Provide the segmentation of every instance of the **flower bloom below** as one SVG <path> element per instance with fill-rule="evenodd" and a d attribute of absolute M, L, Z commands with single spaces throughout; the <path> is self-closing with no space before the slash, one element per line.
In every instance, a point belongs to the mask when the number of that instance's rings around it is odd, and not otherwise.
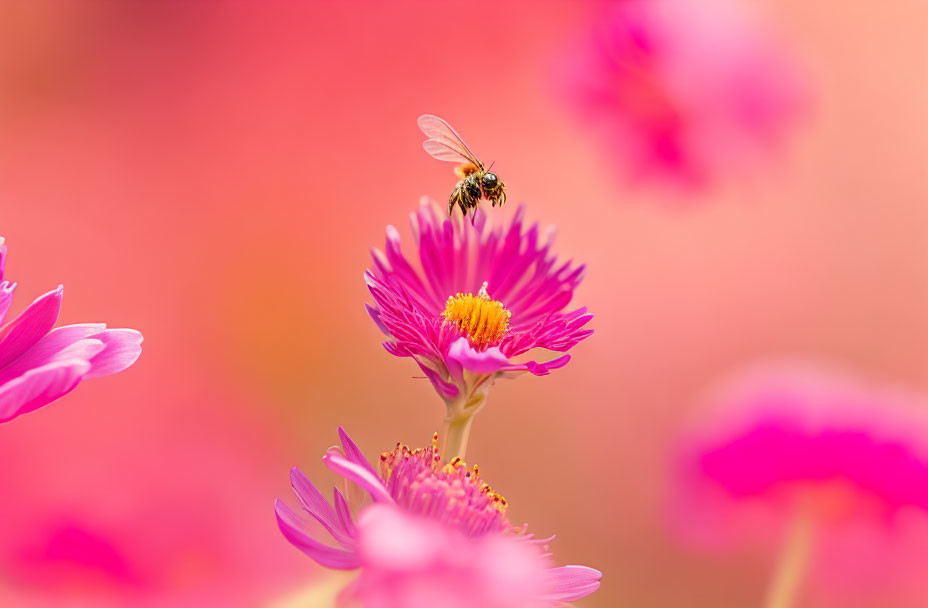
<path fill-rule="evenodd" d="M 393 355 L 413 358 L 445 400 L 466 399 L 497 376 L 528 372 L 541 376 L 568 363 L 568 354 L 543 362 L 529 361 L 517 362 L 515 358 L 537 348 L 565 353 L 593 332 L 584 328 L 592 317 L 584 308 L 565 311 L 584 274 L 584 267 L 558 262 L 551 250 L 552 234 L 542 235 L 537 223 L 525 229 L 523 221 L 524 208 L 520 208 L 507 227 L 488 228 L 485 214 L 479 209 L 474 223 L 444 216 L 434 203 L 426 202 L 410 218 L 417 248 L 411 258 L 402 252 L 398 230 L 388 226 L 385 251 L 373 250 L 374 267 L 364 274 L 375 304 L 366 306 L 371 317 L 388 339 L 383 346 Z"/>
<path fill-rule="evenodd" d="M 5 422 L 54 401 L 74 389 L 82 379 L 100 377 L 121 371 L 133 364 L 140 354 L 142 337 L 139 332 L 129 329 L 106 329 L 105 324 L 78 324 L 54 328 L 61 306 L 63 287 L 59 287 L 37 299 L 17 317 L 0 326 L 0 422 Z M 16 285 L 4 279 L 4 267 L 7 248 L 0 237 L 0 324 L 8 311 Z"/>
<path fill-rule="evenodd" d="M 477 467 L 467 468 L 459 459 L 442 465 L 435 436 L 430 448 L 413 450 L 401 445 L 381 455 L 379 474 L 343 430 L 339 429 L 341 448 L 331 448 L 323 459 L 328 467 L 365 491 L 373 504 L 351 505 L 342 492 L 335 488 L 332 505 L 298 469 L 291 470 L 292 486 L 304 510 L 329 533 L 336 546 L 327 545 L 314 538 L 311 525 L 278 499 L 276 506 L 278 524 L 286 539 L 323 566 L 340 569 L 360 569 L 359 577 L 341 594 L 342 603 L 384 608 L 425 608 L 429 606 L 511 608 L 546 607 L 579 599 L 599 589 L 600 572 L 581 566 L 554 567 L 545 541 L 536 539 L 508 521 L 506 500 L 481 479 Z"/>

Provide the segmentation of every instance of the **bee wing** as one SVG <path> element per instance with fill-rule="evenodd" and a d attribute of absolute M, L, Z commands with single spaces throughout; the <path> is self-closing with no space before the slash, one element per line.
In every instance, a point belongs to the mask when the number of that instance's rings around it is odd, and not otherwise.
<path fill-rule="evenodd" d="M 469 163 L 474 162 L 473 160 L 455 147 L 443 140 L 437 139 L 428 139 L 423 142 L 423 147 L 428 154 L 437 159 L 447 161 L 461 163 Z"/>
<path fill-rule="evenodd" d="M 419 127 L 428 138 L 423 144 L 424 150 L 435 158 L 453 162 L 470 162 L 477 166 L 482 166 L 482 164 L 457 133 L 447 122 L 437 116 L 425 114 L 419 117 L 417 121 Z"/>

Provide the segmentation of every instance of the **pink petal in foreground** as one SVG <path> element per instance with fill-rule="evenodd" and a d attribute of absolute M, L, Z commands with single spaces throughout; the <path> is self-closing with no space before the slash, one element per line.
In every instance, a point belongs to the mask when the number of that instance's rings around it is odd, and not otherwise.
<path fill-rule="evenodd" d="M 30 369 L 37 368 L 52 362 L 72 358 L 89 360 L 104 350 L 105 346 L 101 340 L 93 339 L 91 345 L 85 343 L 103 330 L 104 324 L 82 324 L 66 326 L 54 329 L 43 337 L 12 363 L 0 368 L 0 385 L 26 372 Z"/>
<path fill-rule="evenodd" d="M 355 569 L 361 564 L 354 553 L 326 546 L 313 538 L 308 532 L 305 525 L 287 505 L 278 499 L 275 503 L 275 510 L 279 528 L 286 539 L 314 560 L 323 566 L 335 569 Z"/>
<path fill-rule="evenodd" d="M 401 573 L 405 570 L 427 569 L 441 549 L 441 545 L 435 542 L 437 537 L 436 532 L 442 532 L 441 528 L 432 523 L 427 523 L 407 515 L 393 505 L 380 504 L 367 507 L 359 515 L 358 528 L 363 531 L 360 536 L 359 553 L 367 567 L 381 568 L 389 572 Z"/>
<path fill-rule="evenodd" d="M 548 569 L 545 574 L 548 592 L 543 599 L 561 602 L 572 602 L 587 596 L 599 589 L 602 576 L 601 572 L 590 567 L 572 565 Z"/>
<path fill-rule="evenodd" d="M 318 489 L 298 468 L 294 467 L 291 471 L 291 485 L 303 508 L 325 528 L 338 543 L 346 547 L 351 547 L 351 540 L 343 524 L 329 503 Z"/>
<path fill-rule="evenodd" d="M 61 350 L 53 353 L 47 357 L 39 360 L 31 358 L 32 350 L 12 364 L 0 370 L 0 387 L 30 371 L 50 364 L 65 361 L 90 361 L 94 356 L 102 351 L 105 347 L 102 341 L 92 338 L 85 338 L 69 344 Z"/>
<path fill-rule="evenodd" d="M 345 497 L 338 488 L 333 488 L 333 500 L 336 514 L 343 528 L 348 536 L 353 538 L 357 535 L 356 527 L 352 519 L 350 505 Z"/>
<path fill-rule="evenodd" d="M 34 345 L 54 327 L 59 315 L 63 293 L 63 285 L 58 288 L 39 297 L 18 317 L 0 328 L 0 368 L 14 361 Z"/>
<path fill-rule="evenodd" d="M 82 359 L 72 359 L 50 363 L 38 368 L 31 369 L 24 374 L 0 386 L 0 422 L 5 422 L 22 414 L 29 412 L 49 403 L 73 390 L 90 368 L 90 363 Z"/>
<path fill-rule="evenodd" d="M 91 359 L 92 368 L 85 378 L 93 378 L 105 376 L 120 372 L 128 368 L 137 360 L 141 353 L 142 334 L 136 330 L 128 329 L 106 329 L 94 336 L 106 345 L 105 349 Z"/>

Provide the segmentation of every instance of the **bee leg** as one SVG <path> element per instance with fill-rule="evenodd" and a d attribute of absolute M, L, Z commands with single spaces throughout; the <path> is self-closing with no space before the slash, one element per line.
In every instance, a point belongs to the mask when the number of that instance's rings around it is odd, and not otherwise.
<path fill-rule="evenodd" d="M 501 208 L 505 204 L 506 196 L 505 189 L 502 188 L 493 204 L 494 208 L 498 204 Z"/>
<path fill-rule="evenodd" d="M 462 182 L 458 182 L 449 197 L 449 216 L 452 216 L 455 206 L 460 206 L 463 215 L 467 216 L 467 210 L 464 203 L 463 194 Z"/>

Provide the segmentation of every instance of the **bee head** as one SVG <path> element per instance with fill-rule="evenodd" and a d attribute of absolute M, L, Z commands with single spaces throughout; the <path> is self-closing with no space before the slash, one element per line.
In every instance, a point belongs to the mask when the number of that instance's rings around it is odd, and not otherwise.
<path fill-rule="evenodd" d="M 487 172 L 482 176 L 481 184 L 483 189 L 488 192 L 492 192 L 496 190 L 501 184 L 496 173 Z"/>

